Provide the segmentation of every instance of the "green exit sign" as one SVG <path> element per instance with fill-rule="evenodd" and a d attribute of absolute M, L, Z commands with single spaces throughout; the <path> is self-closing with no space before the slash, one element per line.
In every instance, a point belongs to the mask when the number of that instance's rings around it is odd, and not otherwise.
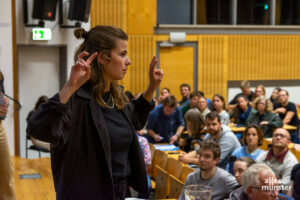
<path fill-rule="evenodd" d="M 51 40 L 52 35 L 51 34 L 51 29 L 49 28 L 33 28 L 32 31 L 32 39 L 35 40 Z"/>

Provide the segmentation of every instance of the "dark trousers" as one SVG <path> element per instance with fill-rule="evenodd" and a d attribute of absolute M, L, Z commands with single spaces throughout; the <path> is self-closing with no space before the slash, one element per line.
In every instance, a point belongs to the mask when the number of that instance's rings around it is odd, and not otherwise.
<path fill-rule="evenodd" d="M 114 200 L 123 200 L 127 197 L 130 197 L 131 196 L 129 188 L 127 182 L 126 178 L 125 180 L 118 181 L 113 183 L 114 196 Z"/>

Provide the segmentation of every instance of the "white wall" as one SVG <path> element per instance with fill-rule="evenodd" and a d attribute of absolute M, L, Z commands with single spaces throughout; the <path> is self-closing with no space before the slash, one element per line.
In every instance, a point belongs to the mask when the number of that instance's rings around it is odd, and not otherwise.
<path fill-rule="evenodd" d="M 68 75 L 73 62 L 73 56 L 75 48 L 79 45 L 82 41 L 75 38 L 73 34 L 74 29 L 63 29 L 59 27 L 58 20 L 58 9 L 56 15 L 56 20 L 53 22 L 46 22 L 45 27 L 52 29 L 52 41 L 32 41 L 31 28 L 24 27 L 23 18 L 23 9 L 22 0 L 15 0 L 7 1 L 1 0 L 0 13 L 0 29 L 1 33 L 0 46 L 0 60 L 1 58 L 0 67 L 1 71 L 4 73 L 5 79 L 5 87 L 7 95 L 13 96 L 13 57 L 18 55 L 12 55 L 12 22 L 11 1 L 15 1 L 16 5 L 16 33 L 17 45 L 35 45 L 50 46 L 54 45 L 56 46 L 63 45 L 67 45 L 67 55 L 66 59 L 68 68 Z M 9 112 L 8 112 L 6 120 L 4 120 L 4 124 L 8 137 L 9 146 L 12 154 L 14 154 L 14 126 L 13 109 L 12 102 L 10 102 Z M 28 0 L 28 9 L 29 23 L 37 23 L 37 21 L 31 21 L 31 15 L 33 0 Z M 90 28 L 89 22 L 87 23 L 83 23 L 81 26 L 87 30 Z M 70 1 L 64 0 L 64 12 L 66 10 Z M 29 63 L 32 57 L 37 56 L 31 52 L 31 56 L 28 56 L 28 61 Z M 24 105 L 22 109 L 32 109 L 32 107 L 28 108 Z M 71 25 L 75 23 L 64 20 Z M 29 91 L 32 88 L 28 88 Z M 64 18 L 66 19 L 66 15 Z"/>
<path fill-rule="evenodd" d="M 299 94 L 300 88 L 300 80 L 291 80 L 271 81 L 265 81 L 261 80 L 263 81 L 250 81 L 251 86 L 251 90 L 254 92 L 255 91 L 255 87 L 260 84 L 264 85 L 266 90 L 266 97 L 270 97 L 275 86 L 276 87 L 280 87 L 289 91 L 289 101 L 293 102 L 294 103 L 300 103 L 300 92 Z M 233 99 L 233 97 L 237 94 L 241 92 L 239 85 L 240 82 L 236 81 L 233 81 L 228 83 L 228 102 Z"/>
<path fill-rule="evenodd" d="M 25 152 L 26 130 L 27 124 L 26 119 L 29 113 L 33 109 L 38 98 L 43 95 L 50 97 L 57 93 L 59 89 L 59 75 L 60 71 L 59 62 L 59 47 L 25 46 L 18 47 L 19 55 L 18 59 L 21 64 L 18 66 L 19 76 L 19 99 L 23 106 L 20 112 L 19 116 L 20 118 L 19 122 L 20 132 L 19 136 L 20 146 L 20 153 L 21 157 L 25 157 Z M 36 158 L 38 155 L 38 153 L 34 151 L 28 151 L 28 158 Z M 31 57 L 31 54 L 37 55 L 39 56 Z M 32 59 L 28 59 L 29 56 Z M 29 141 L 28 145 L 31 143 Z"/>

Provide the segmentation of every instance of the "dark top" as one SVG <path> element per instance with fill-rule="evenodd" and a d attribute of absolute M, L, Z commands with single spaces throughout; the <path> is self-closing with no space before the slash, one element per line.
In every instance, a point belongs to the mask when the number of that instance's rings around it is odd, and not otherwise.
<path fill-rule="evenodd" d="M 291 102 L 288 102 L 287 106 L 283 106 L 279 103 L 274 105 L 274 110 L 278 108 L 284 108 L 286 109 L 286 113 L 283 114 L 281 113 L 279 113 L 279 117 L 283 120 L 285 117 L 287 112 L 289 112 L 290 111 L 295 113 L 293 117 L 289 123 L 287 124 L 294 126 L 298 126 L 298 120 L 297 109 L 295 104 Z"/>
<path fill-rule="evenodd" d="M 112 175 L 114 182 L 119 182 L 122 180 L 127 178 L 130 174 L 131 169 L 130 167 L 130 163 L 128 158 L 129 148 L 133 140 L 133 135 L 134 133 L 130 127 L 130 123 L 123 115 L 121 111 L 115 108 L 109 109 L 111 108 L 102 108 L 103 114 L 105 119 L 109 134 L 111 150 Z M 110 92 L 107 92 L 103 97 L 103 101 L 107 102 L 111 99 L 110 96 Z M 109 105 L 112 106 L 112 102 L 109 102 Z"/>
<path fill-rule="evenodd" d="M 112 155 L 108 127 L 101 108 L 93 98 L 90 90 L 81 87 L 69 100 L 66 104 L 61 104 L 57 95 L 48 100 L 48 102 L 40 106 L 37 111 L 33 113 L 29 120 L 27 131 L 28 134 L 40 140 L 51 143 L 51 164 L 57 199 L 61 200 L 114 199 L 112 171 Z M 136 135 L 132 134 L 133 139 L 129 148 L 128 158 L 130 163 L 131 171 L 130 175 L 127 180 L 130 187 L 139 192 L 144 193 L 148 192 L 146 170 L 143 157 Z M 154 106 L 154 102 L 150 103 L 142 97 L 128 104 L 120 111 L 130 124 L 131 132 L 142 129 L 147 119 L 148 114 Z"/>
<path fill-rule="evenodd" d="M 181 101 L 179 103 L 180 107 L 181 106 L 187 102 L 188 100 L 189 102 L 189 97 L 183 97 Z"/>
<path fill-rule="evenodd" d="M 294 166 L 291 173 L 291 179 L 294 183 L 293 184 L 293 195 L 292 193 L 293 198 L 298 199 L 300 199 L 300 183 L 299 185 L 300 181 L 300 164 L 298 164 Z"/>
<path fill-rule="evenodd" d="M 167 116 L 164 114 L 163 109 L 163 105 L 157 105 L 154 110 L 150 112 L 146 128 L 149 129 L 153 130 L 156 134 L 158 134 L 168 141 L 170 137 L 172 137 L 176 132 L 179 126 L 185 126 L 184 121 L 181 110 L 178 106 L 174 111 L 174 112 Z"/>
<path fill-rule="evenodd" d="M 260 126 L 260 122 L 264 121 L 268 121 L 269 123 L 270 124 L 261 126 L 265 138 L 269 138 L 272 137 L 273 131 L 275 129 L 283 126 L 282 120 L 279 117 L 279 116 L 271 112 L 265 112 L 264 115 L 259 115 L 259 113 L 258 112 L 252 115 L 251 115 L 247 125 L 256 124 L 254 125 Z"/>
<path fill-rule="evenodd" d="M 232 105 L 237 104 L 237 97 L 240 95 L 242 95 L 242 93 L 238 93 L 229 103 L 229 105 Z M 253 93 L 251 90 L 250 95 L 247 96 L 249 101 L 252 101 L 253 100 L 254 92 Z"/>

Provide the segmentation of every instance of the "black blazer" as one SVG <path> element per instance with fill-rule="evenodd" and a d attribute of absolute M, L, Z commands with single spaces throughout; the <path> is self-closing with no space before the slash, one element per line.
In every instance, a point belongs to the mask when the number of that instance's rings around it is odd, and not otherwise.
<path fill-rule="evenodd" d="M 111 158 L 109 137 L 107 128 L 101 108 L 92 97 L 91 92 L 81 87 L 70 99 L 67 104 L 60 104 L 58 93 L 44 104 L 30 117 L 27 129 L 27 133 L 37 139 L 51 143 L 51 164 L 54 182 L 58 200 L 65 199 L 79 200 L 94 199 L 113 199 L 113 191 Z M 147 193 L 147 183 L 146 170 L 142 153 L 135 133 L 130 147 L 129 156 L 131 167 L 131 174 L 128 180 L 129 185 L 139 192 Z M 154 106 L 153 101 L 151 104 L 142 97 L 125 106 L 122 112 L 131 123 L 131 127 L 136 130 L 141 129 L 144 125 L 147 119 L 149 113 Z"/>

